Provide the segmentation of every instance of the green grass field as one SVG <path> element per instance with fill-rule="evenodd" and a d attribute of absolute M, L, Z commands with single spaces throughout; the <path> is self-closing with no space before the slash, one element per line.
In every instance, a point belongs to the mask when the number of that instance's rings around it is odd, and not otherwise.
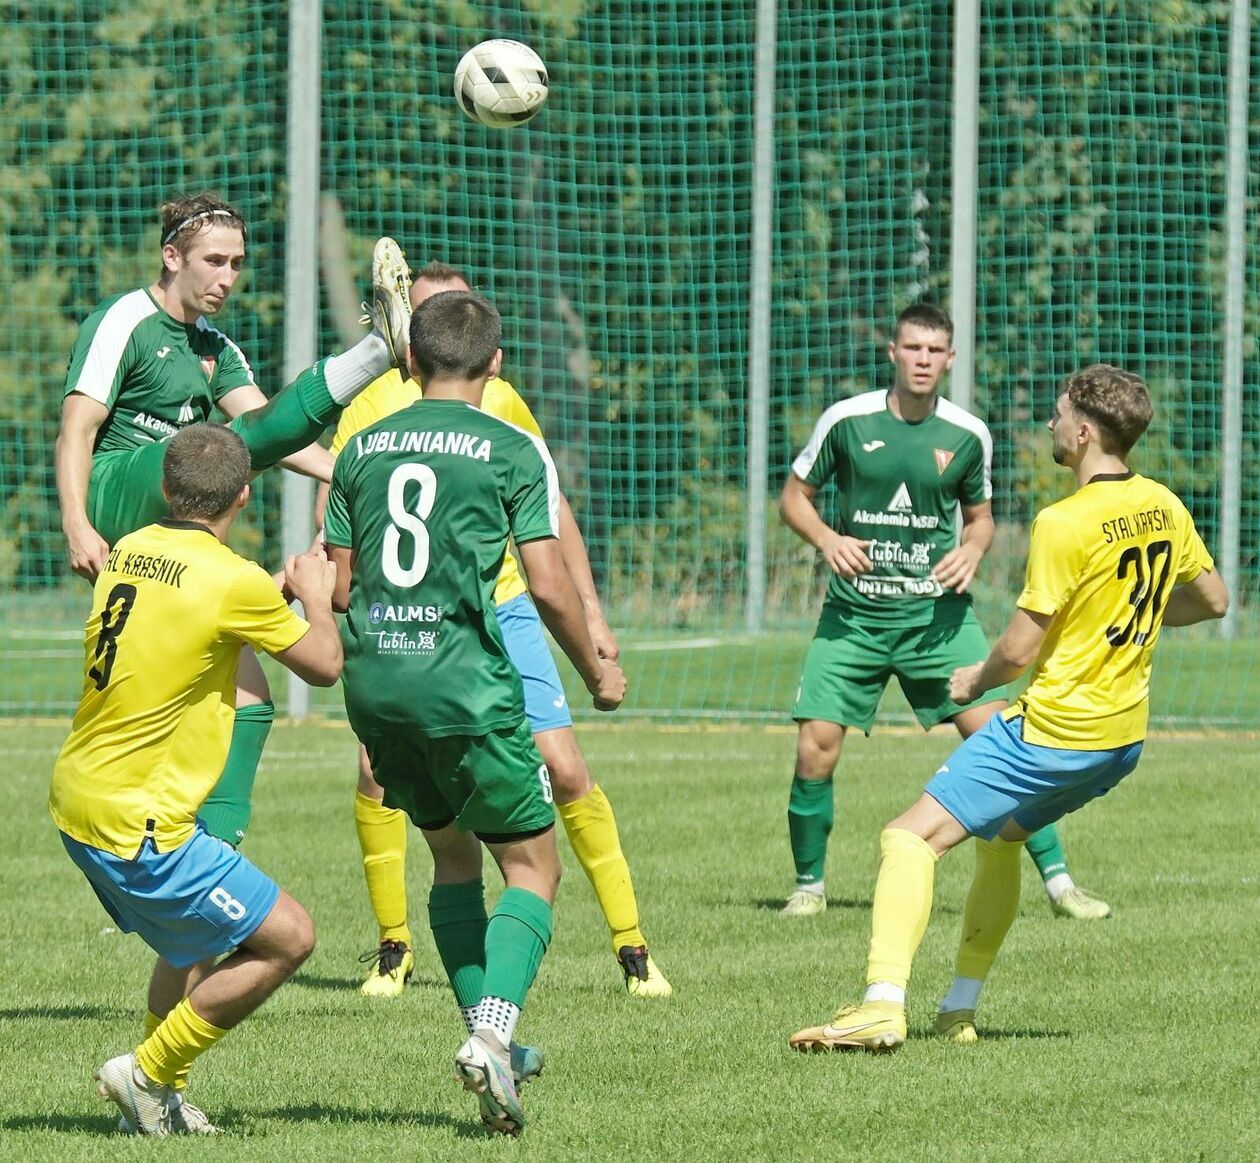
<path fill-rule="evenodd" d="M 742 636 L 726 626 L 629 631 L 621 635 L 630 687 L 624 711 L 635 715 L 666 719 L 732 718 L 784 723 L 790 710 L 813 625 L 804 623 L 754 636 Z M 1161 637 L 1152 685 L 1152 714 L 1156 723 L 1171 727 L 1251 728 L 1254 707 L 1260 706 L 1260 670 L 1252 644 L 1257 630 L 1248 618 L 1234 641 L 1221 641 L 1213 627 L 1168 631 Z M 63 594 L 24 604 L 22 621 L 0 618 L 0 650 L 9 665 L 0 677 L 0 715 L 69 715 L 77 704 L 82 682 L 82 607 Z M 340 718 L 344 715 L 340 688 L 311 692 L 311 710 Z M 886 720 L 911 723 L 910 712 L 894 682 L 881 712 Z M 278 665 L 269 666 L 277 705 L 284 711 L 287 677 Z M 585 695 L 570 666 L 559 664 L 575 706 L 585 702 Z M 990 611 L 985 624 L 994 629 L 1004 625 L 1005 613 Z M 77 598 L 86 601 L 86 589 Z"/>
<path fill-rule="evenodd" d="M 1257 801 L 1252 787 L 1260 740 L 1238 736 L 1153 739 L 1139 771 L 1112 795 L 1067 822 L 1067 846 L 1079 881 L 1113 901 L 1116 918 L 1093 926 L 1053 919 L 1029 863 L 1022 907 L 982 1009 L 983 1043 L 962 1049 L 928 1038 L 929 1017 L 948 978 L 971 861 L 965 850 L 943 861 L 937 880 L 937 907 L 911 983 L 911 1041 L 894 1057 L 794 1056 L 785 1038 L 860 990 L 878 827 L 917 792 L 952 743 L 949 736 L 885 732 L 849 743 L 828 877 L 830 909 L 822 918 L 787 923 L 775 915 L 791 880 L 783 816 L 794 741 L 788 731 L 675 729 L 636 723 L 582 731 L 587 754 L 616 807 L 655 954 L 677 989 L 671 1002 L 637 1003 L 624 996 L 593 896 L 567 848 L 555 937 L 519 1031 L 548 1052 L 547 1074 L 524 1093 L 530 1126 L 516 1143 L 486 1136 L 450 1071 L 462 1029 L 423 925 L 428 860 L 414 832 L 409 876 L 420 967 L 406 995 L 391 1004 L 362 999 L 357 955 L 375 944 L 351 818 L 353 739 L 344 727 L 278 726 L 263 764 L 247 852 L 311 909 L 320 945 L 297 979 L 197 1064 L 192 1094 L 229 1133 L 219 1141 L 132 1141 L 113 1135 L 113 1110 L 93 1096 L 92 1069 L 137 1041 L 150 956 L 137 938 L 119 936 L 63 852 L 43 806 L 50 771 L 65 726 L 3 725 L 6 937 L 0 948 L 0 1158 L 48 1160 L 232 1159 L 683 1159 L 1234 1160 L 1260 1157 L 1254 1090 L 1257 1067 Z"/>

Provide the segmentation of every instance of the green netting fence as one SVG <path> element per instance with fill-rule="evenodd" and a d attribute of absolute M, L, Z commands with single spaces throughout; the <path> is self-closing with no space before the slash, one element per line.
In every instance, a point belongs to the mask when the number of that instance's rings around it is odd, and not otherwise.
<path fill-rule="evenodd" d="M 780 3 L 777 17 L 769 482 L 749 488 L 746 464 L 757 5 L 745 2 L 386 3 L 323 8 L 321 188 L 326 247 L 322 277 L 304 302 L 285 301 L 284 277 L 288 3 L 64 2 L 7 4 L 0 87 L 0 267 L 11 319 L 0 341 L 0 651 L 0 712 L 62 714 L 75 704 L 86 586 L 67 575 L 58 519 L 52 457 L 65 361 L 77 321 L 103 295 L 151 282 L 158 267 L 156 204 L 172 190 L 214 188 L 245 211 L 251 224 L 249 270 L 219 320 L 248 354 L 266 391 L 281 386 L 285 313 L 319 309 L 321 350 L 336 350 L 348 327 L 336 305 L 363 296 L 372 240 L 394 233 L 416 265 L 435 257 L 462 267 L 505 313 L 506 373 L 536 409 L 587 537 L 610 617 L 623 638 L 638 713 L 785 717 L 823 585 L 814 558 L 774 517 L 776 490 L 818 413 L 834 399 L 889 383 L 884 348 L 895 312 L 920 296 L 949 302 L 953 7 L 939 0 Z M 982 621 L 996 632 L 1018 588 L 1030 516 L 1069 487 L 1048 459 L 1042 424 L 1062 374 L 1098 357 L 1142 370 L 1157 394 L 1157 419 L 1136 461 L 1185 496 L 1212 549 L 1219 549 L 1229 5 L 1067 0 L 1052 6 L 989 0 L 981 6 L 975 409 L 993 427 L 998 538 L 977 592 Z M 1260 681 L 1249 652 L 1260 573 L 1258 416 L 1256 159 L 1260 130 L 1260 37 L 1252 20 L 1240 612 L 1233 642 L 1208 629 L 1167 636 L 1155 694 L 1162 720 L 1247 726 Z M 554 89 L 546 110 L 525 129 L 495 133 L 463 119 L 449 92 L 454 65 L 467 46 L 491 35 L 527 40 L 548 61 Z M 280 559 L 279 480 L 269 479 L 238 536 L 238 546 L 272 566 Z M 766 524 L 766 595 L 759 634 L 746 633 L 748 505 Z M 315 707 L 336 714 L 336 692 Z"/>

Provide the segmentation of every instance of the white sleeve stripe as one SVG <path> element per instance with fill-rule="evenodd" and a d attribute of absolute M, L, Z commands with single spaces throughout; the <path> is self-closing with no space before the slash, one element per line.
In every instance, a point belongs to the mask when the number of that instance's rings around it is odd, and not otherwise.
<path fill-rule="evenodd" d="M 792 472 L 804 481 L 812 470 L 827 437 L 833 428 L 844 419 L 854 416 L 870 414 L 885 409 L 887 405 L 887 391 L 877 390 L 839 401 L 825 410 L 817 422 L 809 440 L 805 447 L 792 463 Z"/>
<path fill-rule="evenodd" d="M 560 532 L 559 512 L 560 494 L 556 469 L 546 444 L 543 439 L 523 428 L 499 417 L 493 417 L 528 438 L 534 446 L 543 462 L 546 473 L 549 521 L 553 537 L 559 538 Z"/>
<path fill-rule="evenodd" d="M 992 469 L 993 447 L 991 434 L 986 423 L 947 399 L 939 399 L 937 413 L 938 417 L 973 434 L 980 441 L 983 463 L 984 493 L 986 499 L 992 499 Z"/>
<path fill-rule="evenodd" d="M 106 310 L 93 336 L 78 378 L 68 390 L 81 393 L 103 404 L 108 404 L 112 388 L 126 347 L 135 329 L 142 321 L 156 313 L 158 308 L 143 291 L 135 291 L 119 299 Z"/>

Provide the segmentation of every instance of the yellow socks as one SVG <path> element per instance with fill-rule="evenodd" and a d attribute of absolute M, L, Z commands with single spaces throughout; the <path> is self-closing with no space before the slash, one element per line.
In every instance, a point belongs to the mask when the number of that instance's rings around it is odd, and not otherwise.
<path fill-rule="evenodd" d="M 556 808 L 565 828 L 571 846 L 590 881 L 611 933 L 614 952 L 625 946 L 645 946 L 646 941 L 639 927 L 638 910 L 629 868 L 621 849 L 616 823 L 611 806 L 601 788 L 596 784 L 588 794 L 567 804 L 557 804 Z"/>
<path fill-rule="evenodd" d="M 144 1022 L 144 1031 L 145 1039 L 148 1039 L 161 1024 L 164 1019 L 147 1009 Z M 177 1073 L 171 1084 L 178 1090 L 186 1089 L 190 1066 L 186 1066 Z"/>
<path fill-rule="evenodd" d="M 938 857 L 929 844 L 911 832 L 892 828 L 883 830 L 880 837 L 881 858 L 872 909 L 872 930 L 866 983 L 888 983 L 904 991 L 910 973 L 912 960 L 925 932 L 931 910 L 935 867 Z"/>
<path fill-rule="evenodd" d="M 982 981 L 986 979 L 1000 947 L 1017 913 L 1021 881 L 1019 859 L 1023 843 L 1000 840 L 986 841 L 977 837 L 975 841 L 976 861 L 974 875 L 964 911 L 961 939 L 955 967 L 956 976 Z"/>
<path fill-rule="evenodd" d="M 165 1085 L 175 1085 L 181 1077 L 185 1078 L 193 1061 L 228 1032 L 212 1025 L 199 1016 L 185 997 L 148 1035 L 136 1051 L 136 1059 L 144 1073 L 155 1082 Z"/>
<path fill-rule="evenodd" d="M 407 839 L 407 820 L 403 810 L 386 808 L 379 802 L 356 791 L 355 804 L 355 821 L 369 897 L 380 931 L 380 940 L 404 941 L 410 947 L 412 938 L 407 921 L 405 862 Z"/>

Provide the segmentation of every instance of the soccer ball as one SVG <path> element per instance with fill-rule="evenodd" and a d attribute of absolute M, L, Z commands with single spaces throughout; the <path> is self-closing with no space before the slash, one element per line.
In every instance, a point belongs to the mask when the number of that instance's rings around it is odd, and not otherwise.
<path fill-rule="evenodd" d="M 484 125 L 495 128 L 510 128 L 523 124 L 535 116 L 546 102 L 549 92 L 547 70 L 541 58 L 526 44 L 508 39 L 494 39 L 481 42 L 463 55 L 455 71 L 454 92 L 459 106 L 468 117 Z"/>

